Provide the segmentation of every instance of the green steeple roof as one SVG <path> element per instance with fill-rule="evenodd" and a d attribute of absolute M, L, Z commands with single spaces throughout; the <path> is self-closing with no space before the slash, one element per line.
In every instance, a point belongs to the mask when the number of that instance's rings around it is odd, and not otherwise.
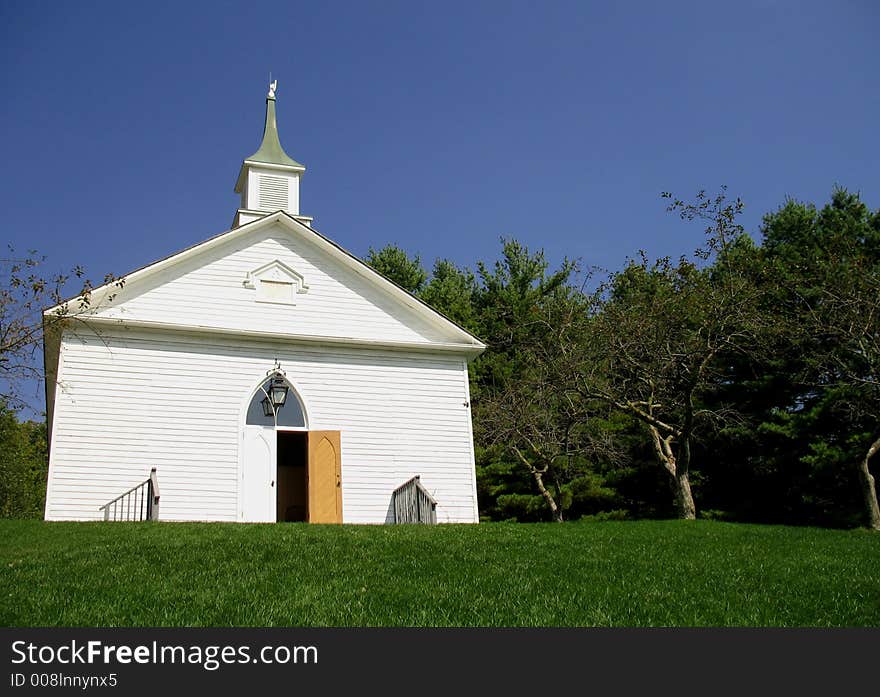
<path fill-rule="evenodd" d="M 280 142 L 276 122 L 275 97 L 271 94 L 266 101 L 266 111 L 265 124 L 262 142 L 258 150 L 245 161 L 250 161 L 289 166 L 304 169 L 303 165 L 297 162 L 287 155 Z"/>

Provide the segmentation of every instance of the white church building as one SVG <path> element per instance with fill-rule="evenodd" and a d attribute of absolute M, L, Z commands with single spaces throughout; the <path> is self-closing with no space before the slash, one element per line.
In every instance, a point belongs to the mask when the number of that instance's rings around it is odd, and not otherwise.
<path fill-rule="evenodd" d="M 467 363 L 486 349 L 480 340 L 380 274 L 313 228 L 311 218 L 300 214 L 299 184 L 306 168 L 285 154 L 277 135 L 274 84 L 267 98 L 263 141 L 255 154 L 244 160 L 234 189 L 242 198 L 231 229 L 127 275 L 122 289 L 111 284 L 93 291 L 89 311 L 47 326 L 44 344 L 50 453 L 45 516 L 47 520 L 143 519 L 146 494 L 161 494 L 151 517 L 171 521 L 398 523 L 393 492 L 412 480 L 440 523 L 477 522 L 478 514 Z"/>

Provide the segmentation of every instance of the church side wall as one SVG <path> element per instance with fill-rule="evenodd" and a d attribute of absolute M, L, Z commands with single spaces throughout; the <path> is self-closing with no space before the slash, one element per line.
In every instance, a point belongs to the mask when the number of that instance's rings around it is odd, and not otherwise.
<path fill-rule="evenodd" d="M 99 335 L 66 331 L 62 341 L 45 518 L 52 520 L 100 520 L 98 507 L 146 478 L 151 468 L 156 466 L 161 494 L 160 517 L 164 520 L 236 521 L 239 515 L 239 459 L 244 405 L 277 357 L 305 404 L 310 430 L 341 430 L 344 519 L 346 523 L 389 523 L 392 490 L 415 474 L 438 502 L 437 522 L 475 522 L 477 518 L 473 451 L 465 360 L 448 354 L 405 353 L 383 350 L 327 348 L 152 331 L 117 329 Z"/>

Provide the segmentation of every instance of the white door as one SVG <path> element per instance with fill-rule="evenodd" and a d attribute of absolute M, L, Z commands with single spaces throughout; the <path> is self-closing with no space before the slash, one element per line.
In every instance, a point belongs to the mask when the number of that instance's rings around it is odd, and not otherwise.
<path fill-rule="evenodd" d="M 244 429 L 243 438 L 241 520 L 248 522 L 276 522 L 276 491 L 275 487 L 276 469 L 276 435 L 274 429 L 258 426 L 246 425 Z"/>

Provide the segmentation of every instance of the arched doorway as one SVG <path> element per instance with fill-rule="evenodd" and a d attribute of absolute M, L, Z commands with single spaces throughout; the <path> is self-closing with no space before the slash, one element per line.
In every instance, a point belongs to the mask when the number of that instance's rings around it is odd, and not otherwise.
<path fill-rule="evenodd" d="M 306 413 L 297 391 L 286 378 L 282 378 L 288 392 L 283 404 L 273 409 L 268 400 L 275 375 L 269 375 L 253 390 L 244 415 L 241 482 L 240 519 L 247 522 L 307 521 L 307 487 L 306 483 L 307 451 Z"/>
<path fill-rule="evenodd" d="M 291 382 L 284 376 L 283 381 L 287 388 L 287 397 L 274 413 L 268 402 L 273 381 L 284 375 L 279 369 L 265 378 L 252 392 L 244 409 L 240 470 L 239 519 L 244 522 L 299 522 L 342 523 L 341 454 L 341 435 L 339 431 L 309 431 L 308 417 L 303 401 Z"/>

